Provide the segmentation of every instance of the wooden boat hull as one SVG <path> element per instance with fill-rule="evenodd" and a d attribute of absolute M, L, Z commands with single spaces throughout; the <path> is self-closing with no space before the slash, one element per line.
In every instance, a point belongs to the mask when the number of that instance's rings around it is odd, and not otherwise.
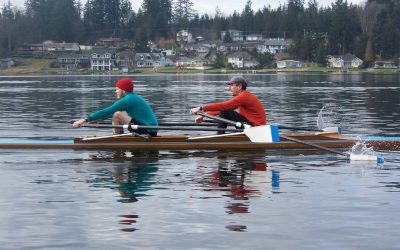
<path fill-rule="evenodd" d="M 61 141 L 55 142 L 37 141 L 9 143 L 4 143 L 0 142 L 0 148 L 15 149 L 86 149 L 101 150 L 99 149 L 120 150 L 163 150 L 193 150 L 197 149 L 238 150 L 269 149 L 300 149 L 309 148 L 309 146 L 289 141 L 284 140 L 274 143 L 252 143 L 245 135 L 239 135 L 215 138 L 211 138 L 195 140 L 189 140 L 187 135 L 168 135 L 152 137 L 147 140 L 133 135 L 122 135 L 120 136 L 102 136 L 80 137 L 70 141 Z M 288 136 L 329 148 L 348 148 L 357 143 L 358 139 L 356 138 L 328 132 L 321 133 L 299 134 L 285 134 Z M 390 150 L 400 150 L 400 137 L 393 137 L 389 139 L 385 137 L 380 137 L 370 140 L 366 140 L 365 144 L 379 150 L 385 149 Z"/>

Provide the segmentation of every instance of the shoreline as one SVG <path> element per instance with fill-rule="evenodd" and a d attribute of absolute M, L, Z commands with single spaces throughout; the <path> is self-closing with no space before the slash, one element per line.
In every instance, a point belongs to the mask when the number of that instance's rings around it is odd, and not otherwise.
<path fill-rule="evenodd" d="M 382 73 L 387 74 L 400 73 L 400 69 L 377 69 L 373 68 L 361 69 L 342 69 L 318 67 L 291 68 L 289 69 L 268 68 L 254 69 L 235 69 L 215 68 L 200 70 L 202 69 L 194 69 L 169 67 L 136 69 L 135 71 L 127 72 L 122 72 L 121 70 L 101 71 L 95 71 L 84 69 L 67 70 L 59 68 L 53 68 L 49 65 L 55 60 L 45 59 L 38 59 L 31 58 L 20 61 L 18 66 L 4 69 L 0 69 L 0 76 L 4 77 L 9 76 L 19 76 L 52 75 L 56 76 L 91 75 L 124 75 L 147 74 L 188 74 L 193 73 L 216 74 L 226 74 L 237 73 L 252 74 L 275 73 L 286 72 L 290 73 L 294 72 L 301 73 L 309 73 L 311 72 L 318 73 Z"/>

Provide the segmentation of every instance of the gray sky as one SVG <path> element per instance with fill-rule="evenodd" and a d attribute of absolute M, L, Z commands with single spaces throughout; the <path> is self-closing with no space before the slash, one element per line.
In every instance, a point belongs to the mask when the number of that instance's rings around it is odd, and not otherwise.
<path fill-rule="evenodd" d="M 194 8 L 200 13 L 206 13 L 214 15 L 216 7 L 218 7 L 222 13 L 227 14 L 231 14 L 235 10 L 239 12 L 243 10 L 247 0 L 191 0 L 194 4 Z M 252 0 L 252 9 L 257 10 L 269 5 L 273 8 L 276 8 L 281 3 L 283 6 L 288 0 Z M 336 0 L 316 0 L 320 5 L 325 7 L 331 5 Z M 16 6 L 23 7 L 25 0 L 11 0 L 12 5 Z M 131 0 L 134 9 L 136 10 L 141 6 L 142 0 Z M 367 0 L 347 0 L 349 3 L 358 4 L 365 2 Z M 0 6 L 3 6 L 3 4 L 8 2 L 8 0 L 0 0 Z M 81 0 L 82 3 L 86 2 L 86 0 Z M 309 0 L 305 0 L 306 4 Z"/>

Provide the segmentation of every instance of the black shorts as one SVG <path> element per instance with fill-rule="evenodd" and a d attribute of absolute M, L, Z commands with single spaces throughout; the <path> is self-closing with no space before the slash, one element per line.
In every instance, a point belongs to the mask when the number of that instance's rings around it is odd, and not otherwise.
<path fill-rule="evenodd" d="M 140 129 L 131 130 L 129 131 L 134 132 L 138 134 L 148 134 L 153 137 L 157 136 L 157 132 L 153 131 L 148 131 L 147 129 L 139 128 Z M 130 122 L 130 124 L 135 125 L 140 125 L 138 126 L 142 125 L 140 124 L 134 119 L 133 118 Z"/>

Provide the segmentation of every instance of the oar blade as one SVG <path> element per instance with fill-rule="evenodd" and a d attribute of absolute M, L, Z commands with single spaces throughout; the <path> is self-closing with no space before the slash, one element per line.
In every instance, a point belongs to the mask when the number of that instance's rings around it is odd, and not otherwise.
<path fill-rule="evenodd" d="M 355 154 L 349 154 L 349 157 L 350 161 L 368 161 L 373 162 L 373 161 L 379 164 L 383 164 L 384 162 L 384 158 L 380 156 L 375 155 L 371 155 Z"/>
<path fill-rule="evenodd" d="M 278 126 L 274 125 L 261 125 L 263 126 L 258 126 L 254 127 L 246 128 L 244 130 L 245 135 L 249 138 L 251 142 L 260 143 L 268 143 L 279 142 L 279 131 Z"/>
<path fill-rule="evenodd" d="M 341 134 L 341 127 L 328 127 L 321 129 L 321 131 L 326 132 L 336 132 L 340 134 Z"/>

